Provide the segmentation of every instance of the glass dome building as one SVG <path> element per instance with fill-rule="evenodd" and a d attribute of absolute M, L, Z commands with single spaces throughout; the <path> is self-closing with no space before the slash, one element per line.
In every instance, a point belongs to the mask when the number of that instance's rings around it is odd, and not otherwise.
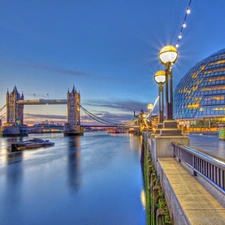
<path fill-rule="evenodd" d="M 225 123 L 225 48 L 198 62 L 194 67 L 189 70 L 176 87 L 174 94 L 174 118 L 178 120 L 187 120 L 192 121 L 191 124 L 197 124 L 201 120 L 203 128 L 204 126 L 204 121 L 212 121 L 212 123 Z"/>

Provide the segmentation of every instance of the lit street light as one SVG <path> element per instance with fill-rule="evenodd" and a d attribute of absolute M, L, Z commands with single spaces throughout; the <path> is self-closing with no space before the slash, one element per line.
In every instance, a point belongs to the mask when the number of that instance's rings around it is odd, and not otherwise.
<path fill-rule="evenodd" d="M 162 48 L 159 54 L 159 58 L 162 64 L 166 66 L 165 74 L 166 76 L 166 119 L 163 123 L 163 128 L 160 133 L 160 135 L 165 136 L 177 135 L 177 136 L 181 135 L 181 131 L 177 128 L 177 123 L 173 118 L 173 85 L 172 70 L 172 66 L 176 61 L 178 57 L 178 54 L 177 49 L 173 46 L 168 45 Z"/>
<path fill-rule="evenodd" d="M 172 70 L 172 66 L 176 61 L 178 57 L 178 53 L 176 48 L 172 46 L 164 46 L 166 47 L 162 48 L 159 54 L 159 58 L 162 64 L 166 66 L 166 72 L 165 70 L 166 76 L 166 100 L 167 114 L 167 118 L 168 120 L 172 120 L 173 118 L 173 87 Z"/>
<path fill-rule="evenodd" d="M 147 106 L 148 109 L 151 115 L 154 105 L 151 103 L 150 102 Z"/>
<path fill-rule="evenodd" d="M 166 79 L 166 75 L 165 71 L 159 70 L 161 71 L 157 71 L 154 76 L 155 82 L 157 83 L 159 87 L 158 91 L 159 101 L 159 123 L 162 124 L 164 120 L 164 91 L 163 84 L 165 83 Z"/>
<path fill-rule="evenodd" d="M 149 103 L 147 106 L 147 107 L 149 111 L 149 116 L 150 126 L 150 130 L 152 130 L 152 120 L 151 116 L 152 118 L 152 113 L 154 106 L 152 103 Z"/>

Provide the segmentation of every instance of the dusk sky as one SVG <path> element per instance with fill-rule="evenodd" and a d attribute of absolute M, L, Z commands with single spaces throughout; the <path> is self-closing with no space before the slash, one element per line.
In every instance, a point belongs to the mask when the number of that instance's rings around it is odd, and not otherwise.
<path fill-rule="evenodd" d="M 131 120 L 133 116 L 133 110 L 139 113 L 141 109 L 147 111 L 146 104 L 154 102 L 158 94 L 158 87 L 154 81 L 154 73 L 165 68 L 159 63 L 158 54 L 161 48 L 166 45 L 175 45 L 179 34 L 189 0 L 53 0 L 36 0 L 18 1 L 2 0 L 0 10 L 0 109 L 5 103 L 5 97 L 7 89 L 11 92 L 15 84 L 19 92 L 24 93 L 25 99 L 45 98 L 54 99 L 65 99 L 68 89 L 72 90 L 73 84 L 81 94 L 81 105 L 94 114 L 112 121 Z M 189 69 L 201 60 L 213 53 L 225 47 L 225 13 L 225 0 L 192 0 L 191 7 L 191 13 L 187 18 L 187 26 L 183 32 L 183 37 L 180 42 L 179 57 L 173 68 L 174 88 Z M 32 120 L 39 122 L 46 119 L 56 121 L 66 120 L 67 110 L 66 106 L 47 106 L 25 106 L 25 122 Z M 82 112 L 82 119 L 87 119 Z"/>

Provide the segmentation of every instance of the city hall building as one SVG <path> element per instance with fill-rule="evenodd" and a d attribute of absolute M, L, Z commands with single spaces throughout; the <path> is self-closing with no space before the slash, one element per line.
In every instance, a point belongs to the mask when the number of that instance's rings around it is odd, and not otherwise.
<path fill-rule="evenodd" d="M 184 132 L 199 131 L 217 131 L 219 126 L 225 126 L 225 48 L 198 62 L 194 67 L 189 70 L 176 87 L 174 94 L 174 117 L 179 123 L 180 127 L 182 127 Z"/>

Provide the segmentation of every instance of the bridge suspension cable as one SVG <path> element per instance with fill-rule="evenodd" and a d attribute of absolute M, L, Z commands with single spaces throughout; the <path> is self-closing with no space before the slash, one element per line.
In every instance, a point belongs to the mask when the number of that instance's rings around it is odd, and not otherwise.
<path fill-rule="evenodd" d="M 0 119 L 1 119 L 5 118 L 6 114 L 6 112 L 4 113 L 1 115 L 0 114 Z"/>
<path fill-rule="evenodd" d="M 98 117 L 91 113 L 82 106 L 78 104 L 85 113 L 93 119 L 97 121 L 98 122 L 109 125 L 117 126 L 118 124 L 108 121 L 105 120 Z"/>
<path fill-rule="evenodd" d="M 4 106 L 0 108 L 0 113 L 6 106 L 5 104 Z"/>
<path fill-rule="evenodd" d="M 138 120 L 138 117 L 137 119 L 133 119 L 133 120 L 118 124 L 119 123 L 110 122 L 112 121 L 107 121 L 96 116 L 87 110 L 82 106 L 79 103 L 78 106 L 80 106 L 81 109 L 89 116 L 93 119 L 97 121 L 98 122 L 108 125 L 116 126 L 120 127 L 118 126 L 129 126 L 127 127 L 132 126 L 130 125 Z"/>

